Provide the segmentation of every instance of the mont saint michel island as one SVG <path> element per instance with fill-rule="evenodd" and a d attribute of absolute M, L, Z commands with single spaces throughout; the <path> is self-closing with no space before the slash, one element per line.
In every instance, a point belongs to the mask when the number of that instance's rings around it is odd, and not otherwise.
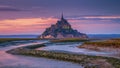
<path fill-rule="evenodd" d="M 63 18 L 65 17 L 63 15 L 62 13 L 61 18 L 59 21 L 58 20 L 56 24 L 49 26 L 51 27 L 46 28 L 46 30 L 38 37 L 40 38 L 47 39 L 51 39 L 49 38 L 53 39 L 58 38 L 56 39 L 65 38 L 88 38 L 88 36 L 86 34 L 78 32 L 78 31 L 73 29 L 67 20 Z"/>

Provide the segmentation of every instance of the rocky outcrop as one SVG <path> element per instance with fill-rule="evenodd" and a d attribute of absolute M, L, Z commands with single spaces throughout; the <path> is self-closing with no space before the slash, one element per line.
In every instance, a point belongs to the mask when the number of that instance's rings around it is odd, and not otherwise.
<path fill-rule="evenodd" d="M 44 39 L 49 39 L 62 38 L 87 38 L 87 35 L 83 33 L 78 32 L 78 31 L 73 29 L 66 19 L 63 18 L 63 14 L 60 21 L 57 21 L 57 23 L 53 25 L 50 26 L 52 27 L 46 28 L 46 30 L 38 37 Z"/>

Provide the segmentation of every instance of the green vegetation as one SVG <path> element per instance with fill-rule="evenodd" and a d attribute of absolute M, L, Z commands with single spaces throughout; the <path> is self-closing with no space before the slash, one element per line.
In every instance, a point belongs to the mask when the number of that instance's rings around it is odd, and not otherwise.
<path fill-rule="evenodd" d="M 108 63 L 109 61 L 114 67 L 115 68 L 120 68 L 120 59 L 110 58 L 106 58 Z"/>
<path fill-rule="evenodd" d="M 86 42 L 82 45 L 88 45 L 89 47 L 89 45 L 101 47 L 109 47 L 116 48 L 120 48 L 120 39 L 111 39 L 109 40 L 97 42 Z"/>
<path fill-rule="evenodd" d="M 30 56 L 43 57 L 54 59 L 62 60 L 67 61 L 69 61 L 81 64 L 83 66 L 86 68 L 120 68 L 120 59 L 112 58 L 108 57 L 110 58 L 107 57 L 95 56 L 81 55 L 69 53 L 64 53 L 52 51 L 37 50 L 34 50 L 38 47 L 42 47 L 46 45 L 42 44 L 41 44 L 39 45 L 27 46 L 14 49 L 7 51 L 8 53 L 20 55 L 26 55 Z"/>
<path fill-rule="evenodd" d="M 56 42 L 81 42 L 90 41 L 88 39 L 76 38 L 66 38 L 64 39 L 56 39 L 50 41 L 55 43 Z"/>
<path fill-rule="evenodd" d="M 38 44 L 36 45 L 26 46 L 23 48 L 30 49 L 35 49 L 41 47 L 45 47 L 45 45 L 43 44 Z"/>
<path fill-rule="evenodd" d="M 0 38 L 0 43 L 9 42 L 14 41 L 27 40 L 38 40 L 35 38 Z"/>

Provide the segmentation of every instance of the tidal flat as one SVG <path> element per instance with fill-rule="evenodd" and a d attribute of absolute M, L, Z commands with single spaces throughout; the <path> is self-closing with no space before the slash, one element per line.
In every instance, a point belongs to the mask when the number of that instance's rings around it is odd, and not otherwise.
<path fill-rule="evenodd" d="M 29 56 L 21 55 L 15 55 L 7 53 L 6 51 L 13 49 L 15 49 L 21 47 L 34 45 L 41 44 L 47 42 L 47 40 L 36 40 L 28 41 L 30 40 L 25 41 L 21 40 L 22 41 L 17 41 L 13 42 L 13 41 L 10 43 L 4 43 L 4 45 L 3 47 L 1 43 L 2 48 L 1 46 L 0 49 L 0 68 L 65 68 L 63 67 L 68 68 L 83 68 L 81 65 L 70 62 L 64 61 L 55 60 L 46 58 Z"/>
<path fill-rule="evenodd" d="M 66 61 L 70 61 L 76 63 L 78 63 L 85 68 L 119 68 L 120 66 L 119 67 L 120 63 L 120 59 L 109 57 L 98 56 L 84 55 L 80 54 L 66 53 L 60 52 L 50 51 L 38 50 L 34 50 L 39 47 L 43 47 L 46 45 L 43 44 L 39 44 L 41 45 L 35 45 L 22 47 L 15 49 L 13 49 L 6 52 L 17 55 L 22 55 L 33 56 L 40 57 L 44 57 L 52 59 L 56 59 Z"/>
<path fill-rule="evenodd" d="M 96 51 L 101 52 L 106 52 L 113 53 L 113 55 L 115 55 L 119 57 L 120 57 L 120 39 L 110 39 L 108 40 L 103 41 L 91 42 L 86 42 L 79 46 L 77 47 L 79 48 L 83 48 Z"/>
<path fill-rule="evenodd" d="M 81 42 L 79 41 L 71 42 L 71 39 L 70 42 L 68 40 L 64 42 L 65 41 L 52 42 L 52 44 L 49 40 L 45 41 L 42 41 L 42 39 L 40 43 L 35 43 L 40 41 L 40 40 L 38 41 L 37 39 L 37 41 L 33 43 L 33 40 L 32 43 L 28 42 L 28 44 L 24 43 L 25 44 L 24 46 L 22 42 L 22 45 L 18 46 L 6 47 L 7 48 L 2 47 L 6 50 L 2 53 L 4 53 L 8 55 L 8 54 L 16 57 L 17 55 L 18 57 L 21 56 L 25 56 L 23 57 L 22 58 L 24 62 L 24 57 L 29 58 L 30 56 L 34 58 L 41 58 L 39 59 L 43 58 L 50 59 L 50 61 L 52 64 L 54 64 L 54 62 L 52 63 L 52 59 L 54 61 L 53 59 L 57 60 L 56 61 L 55 63 L 59 62 L 59 61 L 62 62 L 61 65 L 64 61 L 65 66 L 64 64 L 63 67 L 69 68 L 71 67 L 66 66 L 67 62 L 69 65 L 68 60 L 72 66 L 71 68 L 99 68 L 120 68 L 120 60 L 119 58 L 108 56 L 110 55 L 104 56 L 104 55 L 108 53 L 106 53 L 103 55 L 96 55 L 99 54 L 103 53 L 101 52 L 92 52 L 95 50 L 87 51 L 86 50 L 81 53 L 77 53 L 77 52 L 81 52 L 82 50 L 83 49 L 87 49 L 88 48 L 83 48 L 81 49 L 79 46 L 84 46 L 82 45 L 88 42 L 92 42 L 90 41 L 83 41 L 85 42 L 81 41 Z M 38 65 L 31 67 L 31 64 L 30 67 L 28 63 L 28 65 L 23 65 L 20 63 L 18 63 L 17 66 L 23 68 L 26 67 L 35 68 L 33 67 L 39 68 L 40 66 L 46 68 L 51 68 L 56 67 L 58 68 L 62 66 L 55 66 L 58 64 L 52 66 L 48 64 L 46 64 L 50 67 L 44 67 L 47 65 Z M 35 63 L 37 62 L 40 62 L 42 64 L 41 60 L 37 61 L 29 61 Z M 1 68 L 5 68 L 5 66 L 9 68 L 10 65 L 6 65 Z M 15 65 L 11 66 L 11 67 L 15 68 L 16 66 L 17 65 Z M 117 40 L 118 42 L 118 39 L 111 39 L 115 41 Z M 12 61 L 15 61 L 19 59 L 17 59 Z M 5 63 L 0 64 L 2 65 Z M 18 58 L 20 59 L 22 57 Z M 94 55 L 91 54 L 93 53 Z M 110 39 L 109 41 L 111 41 Z M 82 54 L 83 53 L 85 54 Z"/>

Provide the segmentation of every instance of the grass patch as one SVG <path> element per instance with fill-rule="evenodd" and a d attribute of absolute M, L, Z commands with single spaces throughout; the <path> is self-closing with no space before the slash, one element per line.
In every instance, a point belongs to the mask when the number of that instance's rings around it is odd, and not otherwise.
<path fill-rule="evenodd" d="M 0 38 L 0 43 L 8 42 L 15 41 L 28 40 L 39 40 L 35 38 Z"/>
<path fill-rule="evenodd" d="M 64 39 L 56 39 L 50 41 L 55 43 L 56 42 L 81 42 L 90 41 L 87 39 L 75 38 L 66 38 Z"/>
<path fill-rule="evenodd" d="M 111 39 L 109 40 L 97 42 L 86 42 L 82 45 L 84 46 L 85 45 L 89 45 L 87 46 L 91 45 L 101 47 L 109 47 L 116 48 L 120 48 L 120 39 Z"/>
<path fill-rule="evenodd" d="M 35 49 L 41 47 L 45 47 L 45 45 L 43 44 L 38 44 L 36 45 L 26 46 L 22 48 L 31 49 Z"/>

